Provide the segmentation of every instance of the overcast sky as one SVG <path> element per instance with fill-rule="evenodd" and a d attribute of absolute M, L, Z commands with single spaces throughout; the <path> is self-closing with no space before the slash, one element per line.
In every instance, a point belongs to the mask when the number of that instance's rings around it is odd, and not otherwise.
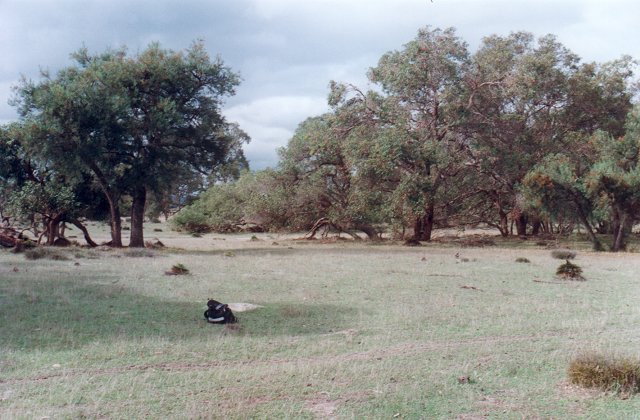
<path fill-rule="evenodd" d="M 640 59 L 640 0 L 264 0 L 0 0 L 0 124 L 17 119 L 14 109 L 7 104 L 13 87 L 22 75 L 37 80 L 40 67 L 53 71 L 70 64 L 69 54 L 85 44 L 92 52 L 100 52 L 109 47 L 127 46 L 132 53 L 143 50 L 150 42 L 159 41 L 163 47 L 179 50 L 188 47 L 194 39 L 203 39 L 211 56 L 220 55 L 227 65 L 241 74 L 243 81 L 235 96 L 227 100 L 224 112 L 230 121 L 236 121 L 253 139 L 244 149 L 253 170 L 277 164 L 276 150 L 287 143 L 299 122 L 327 110 L 326 101 L 329 80 L 353 83 L 367 88 L 366 72 L 384 52 L 400 48 L 417 34 L 418 29 L 427 25 L 443 28 L 454 27 L 474 52 L 483 36 L 523 30 L 539 35 L 551 33 L 586 61 L 608 61 L 627 54 Z"/>

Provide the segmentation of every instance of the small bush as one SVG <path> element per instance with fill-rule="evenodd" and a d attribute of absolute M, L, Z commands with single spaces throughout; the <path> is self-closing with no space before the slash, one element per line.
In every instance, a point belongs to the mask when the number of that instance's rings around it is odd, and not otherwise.
<path fill-rule="evenodd" d="M 527 258 L 523 257 L 520 257 L 516 258 L 515 262 L 520 263 L 530 263 L 530 260 Z"/>
<path fill-rule="evenodd" d="M 31 260 L 46 259 L 63 261 L 71 259 L 67 255 L 57 249 L 49 247 L 42 246 L 29 249 L 24 252 L 25 258 Z"/>
<path fill-rule="evenodd" d="M 173 266 L 172 266 L 170 270 L 165 272 L 166 275 L 184 275 L 189 274 L 189 271 L 184 264 L 179 263 Z"/>
<path fill-rule="evenodd" d="M 575 258 L 577 254 L 576 251 L 571 250 L 567 249 L 556 249 L 551 252 L 552 257 L 558 259 L 566 260 L 573 259 Z"/>
<path fill-rule="evenodd" d="M 572 263 L 567 260 L 565 263 L 559 266 L 556 272 L 557 276 L 563 279 L 570 280 L 577 280 L 581 281 L 585 280 L 582 274 L 582 270 L 579 266 Z"/>
<path fill-rule="evenodd" d="M 260 240 L 256 235 L 252 235 L 250 239 L 252 241 L 260 241 Z"/>
<path fill-rule="evenodd" d="M 155 237 L 153 241 L 146 241 L 145 243 L 145 247 L 148 248 L 153 249 L 157 249 L 164 248 L 165 246 L 163 242 L 156 238 Z"/>
<path fill-rule="evenodd" d="M 164 231 L 160 228 L 154 228 L 153 231 L 156 232 L 162 232 Z"/>
<path fill-rule="evenodd" d="M 640 392 L 640 360 L 636 360 L 625 358 L 608 357 L 597 354 L 586 354 L 578 357 L 571 361 L 568 370 L 568 375 L 571 382 L 584 387 L 597 388 L 607 391 L 626 393 L 636 393 Z"/>

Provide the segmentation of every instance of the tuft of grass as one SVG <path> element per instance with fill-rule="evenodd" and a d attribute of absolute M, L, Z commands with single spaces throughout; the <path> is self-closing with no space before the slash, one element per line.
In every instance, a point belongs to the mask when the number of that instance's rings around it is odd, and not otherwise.
<path fill-rule="evenodd" d="M 172 266 L 171 269 L 165 272 L 166 275 L 186 275 L 190 273 L 190 272 L 186 267 L 184 264 L 180 263 L 177 264 Z"/>
<path fill-rule="evenodd" d="M 636 359 L 616 357 L 590 353 L 578 356 L 570 362 L 568 369 L 568 376 L 571 382 L 574 384 L 590 388 L 597 388 L 618 393 L 636 393 L 640 392 L 640 360 Z"/>
<path fill-rule="evenodd" d="M 558 259 L 566 260 L 573 259 L 577 256 L 577 252 L 569 249 L 556 249 L 551 252 L 552 257 Z"/>
<path fill-rule="evenodd" d="M 520 257 L 516 258 L 515 262 L 520 263 L 530 263 L 530 260 L 527 258 L 523 257 Z"/>
<path fill-rule="evenodd" d="M 155 257 L 155 253 L 153 251 L 143 248 L 129 248 L 124 251 L 124 256 L 129 257 L 136 258 L 147 257 L 151 258 Z"/>
<path fill-rule="evenodd" d="M 24 252 L 25 258 L 31 260 L 46 259 L 62 261 L 71 259 L 63 252 L 58 249 L 53 248 L 44 246 L 40 246 L 30 249 L 29 249 Z"/>
<path fill-rule="evenodd" d="M 164 243 L 159 240 L 160 239 L 155 239 L 155 241 L 147 241 L 145 242 L 145 246 L 146 248 L 155 249 L 163 248 L 165 247 Z"/>
<path fill-rule="evenodd" d="M 582 269 L 578 265 L 574 264 L 567 260 L 557 268 L 556 275 L 559 277 L 566 280 L 574 280 L 583 281 L 586 279 L 582 275 Z"/>

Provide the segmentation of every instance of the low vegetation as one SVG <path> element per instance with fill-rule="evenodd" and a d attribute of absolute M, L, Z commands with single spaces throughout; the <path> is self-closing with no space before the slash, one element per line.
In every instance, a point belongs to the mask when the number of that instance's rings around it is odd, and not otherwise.
<path fill-rule="evenodd" d="M 160 239 L 168 246 L 151 258 L 139 259 L 122 250 L 70 248 L 58 250 L 70 260 L 27 260 L 23 255 L 0 250 L 0 418 L 137 418 L 141 417 L 194 418 L 210 415 L 232 418 L 464 418 L 509 416 L 529 418 L 575 418 L 587 414 L 594 418 L 632 418 L 640 409 L 640 399 L 599 392 L 586 392 L 567 384 L 567 359 L 583 349 L 607 349 L 614 345 L 621 354 L 636 354 L 639 344 L 634 333 L 640 317 L 635 308 L 640 296 L 637 281 L 640 262 L 635 254 L 598 254 L 583 251 L 589 243 L 561 244 L 581 251 L 590 282 L 553 282 L 554 257 L 531 241 L 498 241 L 495 247 L 460 248 L 457 244 L 431 244 L 410 248 L 385 242 L 375 247 L 364 241 L 301 241 L 261 234 L 192 237 L 169 232 Z M 207 324 L 202 315 L 209 297 L 226 303 L 241 302 L 261 305 L 256 310 L 238 313 L 239 325 L 230 327 Z M 192 274 L 188 276 L 164 276 L 165 270 L 178 262 Z M 620 383 L 599 388 L 630 393 L 633 387 Z M 530 264 L 515 263 L 525 251 Z"/>
<path fill-rule="evenodd" d="M 568 370 L 568 375 L 571 382 L 584 387 L 598 388 L 602 390 L 625 394 L 634 394 L 640 392 L 640 360 L 636 359 L 611 356 L 606 356 L 601 354 L 589 353 L 577 357 L 571 361 Z"/>
<path fill-rule="evenodd" d="M 577 253 L 576 251 L 568 249 L 554 249 L 551 253 L 552 257 L 557 259 L 566 260 L 574 259 L 576 257 Z"/>
<path fill-rule="evenodd" d="M 173 265 L 170 270 L 166 271 L 165 274 L 170 275 L 185 275 L 190 274 L 190 272 L 184 264 L 180 263 Z"/>
<path fill-rule="evenodd" d="M 574 264 L 567 260 L 565 263 L 560 265 L 556 270 L 556 274 L 559 278 L 567 280 L 575 280 L 582 281 L 586 279 L 582 275 L 582 268 L 575 264 Z"/>

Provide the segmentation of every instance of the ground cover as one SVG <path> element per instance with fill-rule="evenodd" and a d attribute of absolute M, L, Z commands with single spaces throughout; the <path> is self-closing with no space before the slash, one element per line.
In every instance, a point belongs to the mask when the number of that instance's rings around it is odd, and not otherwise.
<path fill-rule="evenodd" d="M 554 276 L 559 263 L 547 247 L 528 240 L 478 248 L 447 244 L 412 247 L 347 242 L 295 241 L 292 236 L 259 234 L 187 236 L 149 225 L 149 236 L 156 235 L 168 248 L 149 251 L 66 249 L 67 260 L 28 260 L 22 254 L 0 251 L 0 418 L 141 418 L 210 418 L 476 418 L 484 416 L 506 418 L 630 418 L 640 411 L 640 398 L 587 390 L 568 384 L 567 369 L 572 357 L 590 351 L 637 356 L 640 288 L 637 276 L 640 266 L 639 254 L 591 253 L 581 249 L 572 262 L 581 266 L 586 281 L 565 281 Z M 234 328 L 207 324 L 202 318 L 207 298 L 261 305 L 257 310 L 237 314 L 241 322 Z M 189 269 L 189 274 L 169 276 L 164 273 L 178 263 Z M 96 236 L 107 230 L 93 226 Z M 515 263 L 518 258 L 528 258 L 528 264 Z M 581 248 L 564 242 L 561 247 Z"/>

